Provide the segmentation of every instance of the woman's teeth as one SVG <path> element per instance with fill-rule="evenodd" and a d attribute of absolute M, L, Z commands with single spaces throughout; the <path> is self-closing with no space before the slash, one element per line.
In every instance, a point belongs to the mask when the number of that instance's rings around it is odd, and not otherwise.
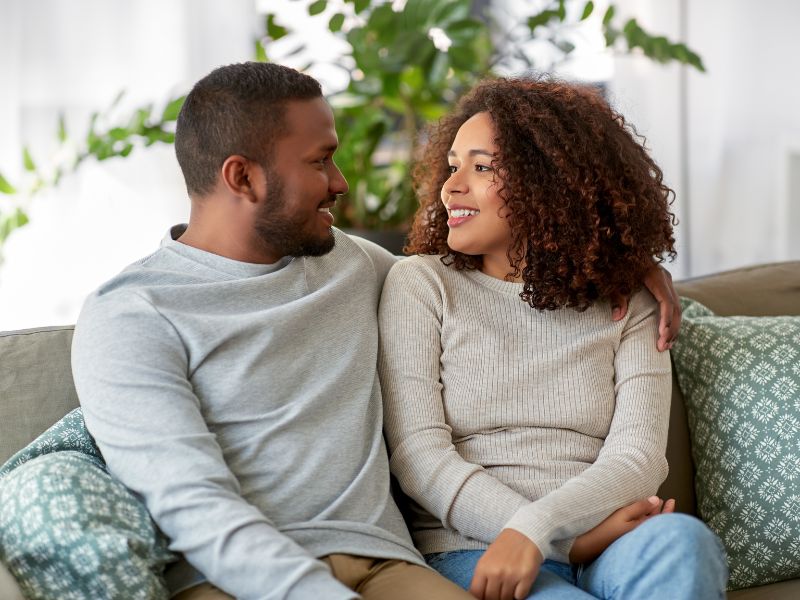
<path fill-rule="evenodd" d="M 450 215 L 457 218 L 477 215 L 481 211 L 469 209 L 454 209 L 450 211 Z"/>

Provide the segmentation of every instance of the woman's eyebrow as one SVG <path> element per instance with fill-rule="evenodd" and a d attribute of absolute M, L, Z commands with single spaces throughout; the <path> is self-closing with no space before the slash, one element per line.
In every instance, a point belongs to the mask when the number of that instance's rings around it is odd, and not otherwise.
<path fill-rule="evenodd" d="M 468 156 L 485 155 L 493 158 L 496 154 L 488 151 L 489 150 L 479 149 L 472 149 L 468 151 Z M 451 149 L 448 153 L 448 157 L 457 157 L 457 153 Z"/>

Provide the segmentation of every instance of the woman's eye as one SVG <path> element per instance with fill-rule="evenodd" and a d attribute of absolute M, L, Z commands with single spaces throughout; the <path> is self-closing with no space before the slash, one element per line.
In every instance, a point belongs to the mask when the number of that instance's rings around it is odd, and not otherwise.
<path fill-rule="evenodd" d="M 478 172 L 488 172 L 492 171 L 492 167 L 485 165 L 477 164 L 474 169 Z"/>
<path fill-rule="evenodd" d="M 451 174 L 453 174 L 457 171 L 457 167 L 453 165 L 449 165 L 448 168 L 448 172 Z"/>

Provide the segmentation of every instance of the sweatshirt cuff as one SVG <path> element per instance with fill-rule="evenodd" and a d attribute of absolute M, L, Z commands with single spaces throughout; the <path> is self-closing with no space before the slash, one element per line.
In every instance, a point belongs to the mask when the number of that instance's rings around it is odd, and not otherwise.
<path fill-rule="evenodd" d="M 553 529 L 551 525 L 551 520 L 548 515 L 541 514 L 541 511 L 537 510 L 533 502 L 520 508 L 506 523 L 504 527 L 518 531 L 530 539 L 537 547 L 545 559 L 563 560 L 554 545 L 552 539 Z"/>

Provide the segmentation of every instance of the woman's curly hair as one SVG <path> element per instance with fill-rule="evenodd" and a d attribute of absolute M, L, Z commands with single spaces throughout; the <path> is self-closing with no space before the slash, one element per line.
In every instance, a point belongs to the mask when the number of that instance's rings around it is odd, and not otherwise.
<path fill-rule="evenodd" d="M 444 263 L 459 270 L 480 268 L 483 257 L 462 254 L 447 247 L 448 215 L 439 193 L 450 175 L 447 154 L 460 126 L 476 113 L 487 112 L 493 121 L 498 151 L 492 164 L 500 180 L 498 194 L 509 208 L 512 245 L 508 254 L 514 278 L 521 275 L 524 285 L 520 298 L 534 308 L 551 310 L 567 306 L 583 311 L 597 301 L 634 293 L 655 261 L 662 262 L 665 254 L 675 259 L 673 227 L 677 220 L 669 208 L 675 193 L 663 183 L 663 173 L 648 153 L 635 130 L 593 88 L 546 79 L 504 78 L 483 81 L 460 100 L 454 112 L 433 126 L 413 173 L 421 204 L 409 235 L 408 254 L 440 254 Z"/>

